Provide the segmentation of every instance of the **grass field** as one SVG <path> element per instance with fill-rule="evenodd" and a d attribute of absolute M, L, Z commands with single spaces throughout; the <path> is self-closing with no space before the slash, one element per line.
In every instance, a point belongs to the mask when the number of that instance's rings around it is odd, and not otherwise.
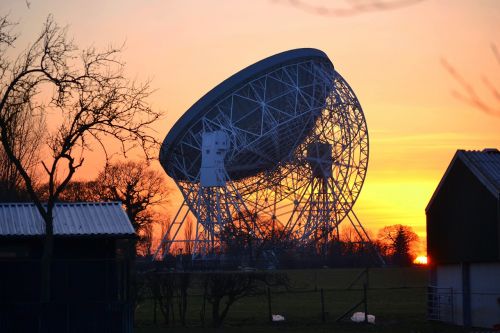
<path fill-rule="evenodd" d="M 343 322 L 336 322 L 337 318 L 362 299 L 363 295 L 362 285 L 364 278 L 360 279 L 357 284 L 347 289 L 356 277 L 361 273 L 362 269 L 286 270 L 293 287 L 291 291 L 272 290 L 271 299 L 272 313 L 284 315 L 287 321 L 279 323 L 269 323 L 268 300 L 265 294 L 241 299 L 231 307 L 223 327 L 219 329 L 203 328 L 200 319 L 203 298 L 194 289 L 188 301 L 187 328 L 180 327 L 179 323 L 167 327 L 159 311 L 157 313 L 157 325 L 153 321 L 153 302 L 145 302 L 136 313 L 136 333 L 177 332 L 267 332 L 276 331 L 299 332 L 406 332 L 410 333 L 439 332 L 470 332 L 456 327 L 428 322 L 426 318 L 426 291 L 428 271 L 424 268 L 412 267 L 414 268 L 396 268 L 370 269 L 368 273 L 368 313 L 376 315 L 376 325 L 351 323 L 348 316 Z M 325 322 L 322 322 L 321 309 L 321 288 L 324 292 Z M 206 326 L 210 328 L 210 304 L 206 304 Z M 355 311 L 364 311 L 362 306 Z"/>

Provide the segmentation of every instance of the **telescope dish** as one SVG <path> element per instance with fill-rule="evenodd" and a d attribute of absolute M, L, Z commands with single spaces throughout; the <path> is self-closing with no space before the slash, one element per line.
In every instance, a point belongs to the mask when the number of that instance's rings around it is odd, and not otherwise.
<path fill-rule="evenodd" d="M 222 130 L 228 134 L 230 143 L 225 162 L 225 168 L 231 181 L 252 176 L 262 171 L 272 169 L 298 146 L 314 125 L 314 115 L 319 115 L 329 94 L 334 67 L 326 55 L 320 50 L 304 48 L 280 53 L 260 61 L 240 71 L 218 85 L 199 100 L 177 121 L 164 140 L 160 153 L 160 161 L 169 176 L 178 181 L 196 182 L 201 164 L 201 136 L 203 132 Z"/>
<path fill-rule="evenodd" d="M 367 170 L 369 151 L 367 126 L 361 106 L 352 89 L 340 74 L 336 72 L 332 63 L 323 51 L 308 48 L 291 50 L 269 57 L 246 68 L 224 81 L 201 98 L 177 121 L 164 140 L 160 153 L 160 161 L 167 174 L 172 177 L 183 194 L 184 200 L 155 254 L 154 258 L 165 257 L 173 244 L 188 244 L 194 256 L 202 257 L 219 253 L 235 253 L 229 249 L 238 243 L 247 258 L 255 255 L 257 248 L 266 258 L 275 258 L 274 254 L 265 253 L 293 243 L 304 248 L 314 248 L 325 256 L 331 243 L 339 239 L 339 224 L 345 219 L 349 220 L 358 234 L 360 242 L 370 243 L 368 235 L 352 210 L 363 185 Z M 178 235 L 186 218 L 191 213 L 197 220 L 194 239 L 182 239 Z"/>

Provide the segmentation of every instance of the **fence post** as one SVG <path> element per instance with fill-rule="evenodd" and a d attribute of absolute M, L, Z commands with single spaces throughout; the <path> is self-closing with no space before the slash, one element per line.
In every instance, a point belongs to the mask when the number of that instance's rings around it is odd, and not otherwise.
<path fill-rule="evenodd" d="M 156 326 L 157 322 L 157 302 L 156 297 L 153 297 L 153 322 Z"/>
<path fill-rule="evenodd" d="M 363 285 L 363 293 L 364 311 L 364 322 L 367 323 L 368 323 L 368 312 L 367 295 L 367 285 L 366 281 Z"/>
<path fill-rule="evenodd" d="M 205 275 L 204 289 L 202 307 L 202 309 L 200 313 L 201 317 L 202 326 L 204 329 L 205 325 L 205 319 L 206 305 L 207 287 L 207 279 Z"/>
<path fill-rule="evenodd" d="M 450 305 L 451 311 L 451 323 L 454 324 L 455 324 L 454 317 L 454 298 L 453 289 L 451 286 L 450 290 L 451 300 L 450 299 L 451 303 Z"/>
<path fill-rule="evenodd" d="M 271 297 L 271 291 L 269 287 L 267 289 L 268 311 L 269 317 L 269 319 L 270 322 L 272 322 L 272 314 Z"/>
<path fill-rule="evenodd" d="M 321 301 L 321 317 L 323 324 L 326 320 L 325 311 L 324 296 L 324 292 L 323 288 L 320 289 Z"/>

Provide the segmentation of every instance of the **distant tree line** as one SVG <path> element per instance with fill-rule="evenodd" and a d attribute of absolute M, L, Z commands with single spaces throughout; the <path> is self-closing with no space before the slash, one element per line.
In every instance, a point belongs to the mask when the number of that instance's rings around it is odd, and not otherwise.
<path fill-rule="evenodd" d="M 377 236 L 372 238 L 372 243 L 361 239 L 353 227 L 349 226 L 342 228 L 338 236 L 330 238 L 326 246 L 322 242 L 324 237 L 320 237 L 320 241 L 307 243 L 280 237 L 280 232 L 284 228 L 279 224 L 272 226 L 272 220 L 265 220 L 257 223 L 264 223 L 268 228 L 262 228 L 262 234 L 258 240 L 240 223 L 236 219 L 234 223 L 226 226 L 221 234 L 221 244 L 213 251 L 216 255 L 207 261 L 193 259 L 192 250 L 186 243 L 172 246 L 165 258 L 167 266 L 179 269 L 241 269 L 245 267 L 254 267 L 262 269 L 287 268 L 350 267 L 364 267 L 388 265 L 393 266 L 411 266 L 416 255 L 419 244 L 418 235 L 408 226 L 398 224 L 385 227 L 379 230 Z M 184 240 L 193 240 L 193 223 L 191 219 L 184 229 Z"/>

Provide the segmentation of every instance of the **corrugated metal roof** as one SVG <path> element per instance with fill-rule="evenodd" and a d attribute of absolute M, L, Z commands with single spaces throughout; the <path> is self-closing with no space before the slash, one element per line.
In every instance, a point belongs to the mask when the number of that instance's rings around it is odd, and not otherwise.
<path fill-rule="evenodd" d="M 462 150 L 458 152 L 459 157 L 488 189 L 489 188 L 494 194 L 500 194 L 500 152 L 496 149 L 485 149 L 482 151 L 466 151 Z"/>
<path fill-rule="evenodd" d="M 135 234 L 134 230 L 130 221 L 123 209 L 120 202 L 104 202 L 96 203 L 84 202 L 82 203 L 57 203 L 54 208 L 54 235 L 61 235 L 70 236 L 79 235 L 131 235 Z M 0 203 L 0 236 L 30 236 L 43 235 L 45 232 L 45 225 L 41 216 L 33 203 Z"/>
<path fill-rule="evenodd" d="M 460 159 L 467 167 L 492 194 L 500 197 L 500 150 L 493 148 L 488 148 L 481 151 L 477 151 L 457 150 L 444 175 L 440 181 L 429 202 L 426 207 L 425 211 L 427 212 L 430 208 L 434 200 L 456 160 Z"/>

